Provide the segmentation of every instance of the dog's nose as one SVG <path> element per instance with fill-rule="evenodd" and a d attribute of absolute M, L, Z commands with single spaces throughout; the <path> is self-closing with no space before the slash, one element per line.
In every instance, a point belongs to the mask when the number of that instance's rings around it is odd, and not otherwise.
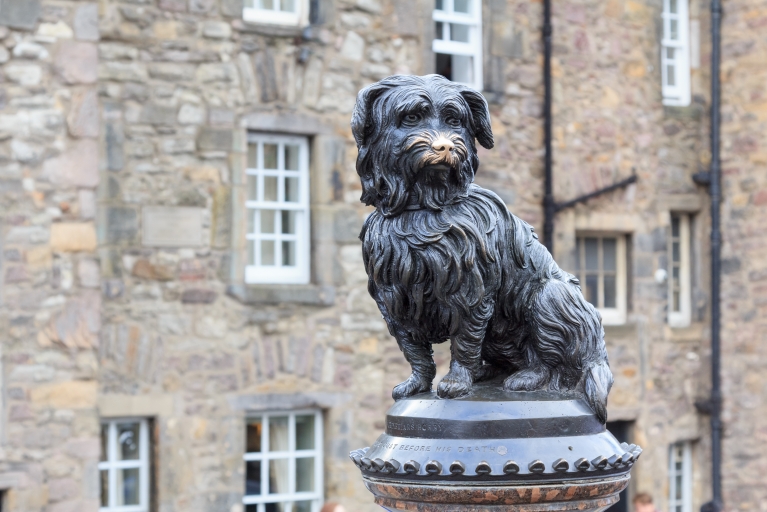
<path fill-rule="evenodd" d="M 437 138 L 432 144 L 432 149 L 436 152 L 440 154 L 448 154 L 454 147 L 454 143 L 448 139 L 443 137 Z"/>

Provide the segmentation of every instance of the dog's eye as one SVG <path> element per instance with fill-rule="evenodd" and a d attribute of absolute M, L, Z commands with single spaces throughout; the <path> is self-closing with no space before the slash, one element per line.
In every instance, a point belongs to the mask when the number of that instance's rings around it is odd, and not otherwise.
<path fill-rule="evenodd" d="M 403 121 L 408 124 L 411 124 L 416 123 L 420 121 L 422 117 L 420 114 L 408 114 L 403 117 Z"/>
<path fill-rule="evenodd" d="M 450 116 L 446 119 L 446 123 L 452 126 L 456 127 L 461 125 L 461 121 L 459 118 Z"/>

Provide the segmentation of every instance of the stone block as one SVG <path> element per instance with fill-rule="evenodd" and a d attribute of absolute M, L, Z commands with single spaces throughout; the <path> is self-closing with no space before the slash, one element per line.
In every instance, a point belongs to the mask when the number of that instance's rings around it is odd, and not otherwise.
<path fill-rule="evenodd" d="M 115 122 L 107 122 L 105 129 L 105 135 L 104 139 L 106 158 L 106 165 L 108 170 L 113 171 L 118 171 L 122 170 L 125 164 L 124 151 L 124 143 L 125 139 L 122 124 Z"/>
<path fill-rule="evenodd" d="M 54 67 L 57 73 L 66 84 L 88 84 L 95 83 L 99 77 L 98 60 L 98 51 L 96 45 L 88 42 L 70 41 L 61 41 L 57 50 L 54 63 Z"/>
<path fill-rule="evenodd" d="M 75 11 L 73 23 L 74 32 L 77 39 L 87 41 L 97 41 L 100 37 L 99 31 L 98 6 L 96 3 L 87 3 L 77 7 Z"/>
<path fill-rule="evenodd" d="M 67 122 L 70 134 L 74 137 L 80 137 L 97 138 L 99 134 L 99 110 L 97 89 L 89 89 L 76 92 L 73 96 L 70 111 L 67 117 Z"/>
<path fill-rule="evenodd" d="M 360 35 L 353 31 L 349 31 L 345 38 L 340 51 L 340 55 L 347 60 L 356 61 L 361 61 L 364 55 L 365 44 L 364 40 Z"/>
<path fill-rule="evenodd" d="M 240 53 L 237 58 L 237 65 L 239 69 L 241 80 L 241 85 L 246 102 L 256 102 L 258 93 L 256 86 L 256 77 L 250 57 L 245 53 Z"/>
<path fill-rule="evenodd" d="M 8 26 L 13 28 L 22 29 L 32 29 L 36 26 L 41 10 L 41 4 L 40 0 L 0 0 L 0 25 Z"/>
<path fill-rule="evenodd" d="M 57 157 L 46 160 L 43 165 L 43 176 L 56 185 L 86 187 L 95 187 L 99 184 L 98 161 L 98 141 L 90 139 L 81 139 L 74 142 L 67 151 Z"/>
<path fill-rule="evenodd" d="M 140 122 L 142 123 L 156 125 L 172 125 L 176 123 L 177 117 L 177 108 L 154 104 L 147 104 L 142 110 L 140 116 Z"/>
<path fill-rule="evenodd" d="M 42 70 L 39 65 L 30 63 L 21 63 L 13 62 L 6 65 L 4 69 L 6 79 L 11 82 L 13 82 L 23 86 L 35 86 L 41 83 L 42 75 Z"/>
<path fill-rule="evenodd" d="M 186 103 L 182 105 L 179 111 L 177 121 L 182 124 L 201 124 L 205 122 L 206 114 L 205 107 Z"/>
<path fill-rule="evenodd" d="M 146 206 L 142 207 L 142 244 L 146 246 L 175 247 L 195 247 L 202 244 L 202 220 L 203 212 L 201 208 L 179 207 Z"/>
<path fill-rule="evenodd" d="M 51 236 L 50 240 L 51 248 L 56 252 L 80 252 L 84 251 L 89 252 L 95 251 L 97 244 L 95 227 L 92 222 L 79 223 L 65 222 L 67 223 L 55 223 L 51 225 Z"/>
<path fill-rule="evenodd" d="M 62 478 L 58 479 L 52 479 L 48 481 L 48 486 L 49 500 L 52 502 L 58 502 L 77 497 L 79 493 L 80 487 L 76 480 L 69 478 Z"/>
<path fill-rule="evenodd" d="M 165 10 L 177 12 L 182 12 L 186 11 L 187 7 L 187 0 L 159 0 L 159 8 Z"/>
<path fill-rule="evenodd" d="M 215 11 L 216 7 L 217 0 L 189 0 L 189 11 L 193 13 L 204 14 L 212 13 Z"/>
<path fill-rule="evenodd" d="M 197 139 L 197 146 L 200 151 L 231 151 L 233 148 L 234 138 L 234 134 L 232 130 L 210 128 L 206 127 L 201 129 Z"/>
<path fill-rule="evenodd" d="M 149 76 L 157 79 L 177 82 L 181 81 L 184 82 L 193 80 L 195 73 L 195 66 L 192 64 L 176 63 L 160 62 L 158 63 L 150 63 L 148 69 Z"/>
<path fill-rule="evenodd" d="M 225 22 L 209 20 L 204 22 L 202 32 L 204 37 L 212 39 L 230 39 L 232 32 L 232 28 L 230 24 Z"/>
<path fill-rule="evenodd" d="M 54 23 L 41 23 L 38 28 L 36 34 L 39 37 L 46 39 L 72 39 L 74 32 L 70 26 L 62 20 L 59 20 Z"/>
<path fill-rule="evenodd" d="M 77 272 L 80 284 L 84 288 L 100 288 L 100 268 L 97 260 L 86 258 L 80 260 L 78 263 Z"/>
<path fill-rule="evenodd" d="M 13 47 L 12 53 L 14 57 L 25 59 L 47 59 L 49 56 L 48 50 L 42 45 L 28 41 L 22 41 Z"/>
<path fill-rule="evenodd" d="M 276 100 L 278 97 L 277 79 L 274 60 L 271 52 L 268 48 L 263 51 L 256 53 L 254 59 L 255 73 L 259 83 L 260 95 L 261 102 L 266 103 Z"/>
<path fill-rule="evenodd" d="M 220 5 L 221 12 L 224 16 L 236 18 L 241 19 L 244 4 L 243 0 L 221 0 Z"/>
<path fill-rule="evenodd" d="M 234 63 L 228 62 L 226 63 L 208 63 L 200 65 L 196 73 L 197 80 L 203 84 L 207 84 L 219 82 L 234 85 L 239 85 L 239 77 L 237 68 Z"/>
<path fill-rule="evenodd" d="M 79 409 L 95 407 L 97 398 L 97 383 L 94 379 L 87 381 L 69 381 L 43 385 L 38 386 L 30 390 L 29 394 L 31 403 L 35 406 L 68 409 Z M 99 452 L 98 440 L 95 440 L 96 446 L 96 457 Z M 68 442 L 68 444 L 73 444 L 74 440 Z"/>
<path fill-rule="evenodd" d="M 215 291 L 206 289 L 188 289 L 183 291 L 181 295 L 181 302 L 187 304 L 210 304 L 216 301 L 217 294 Z"/>
<path fill-rule="evenodd" d="M 102 208 L 100 213 L 104 216 L 104 220 L 99 223 L 99 240 L 104 243 L 113 244 L 131 243 L 136 241 L 139 229 L 137 212 L 133 208 L 127 207 L 114 207 Z"/>
<path fill-rule="evenodd" d="M 98 72 L 99 79 L 105 81 L 116 81 L 137 82 L 142 83 L 147 81 L 149 77 L 145 65 L 139 62 L 106 61 L 100 66 Z"/>

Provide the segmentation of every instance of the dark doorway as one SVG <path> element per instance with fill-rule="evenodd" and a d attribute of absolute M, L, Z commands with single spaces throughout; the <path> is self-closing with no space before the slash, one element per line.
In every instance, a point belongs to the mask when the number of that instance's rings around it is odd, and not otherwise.
<path fill-rule="evenodd" d="M 633 422 L 629 421 L 615 421 L 606 423 L 607 428 L 615 437 L 621 443 L 625 442 L 631 444 Z M 629 512 L 631 508 L 629 501 L 629 493 L 627 488 L 619 494 L 620 501 L 608 509 L 611 512 Z"/>

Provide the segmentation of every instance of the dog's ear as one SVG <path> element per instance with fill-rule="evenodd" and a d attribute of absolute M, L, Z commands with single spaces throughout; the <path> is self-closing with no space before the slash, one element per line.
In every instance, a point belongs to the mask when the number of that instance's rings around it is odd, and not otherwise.
<path fill-rule="evenodd" d="M 490 115 L 488 105 L 482 94 L 475 90 L 465 86 L 461 88 L 460 93 L 468 105 L 472 114 L 475 136 L 480 145 L 487 149 L 491 149 L 494 145 L 493 133 L 491 128 Z"/>
<path fill-rule="evenodd" d="M 356 102 L 353 111 L 351 124 L 352 132 L 358 147 L 363 146 L 374 124 L 374 120 L 370 119 L 371 115 L 371 109 L 374 102 L 379 97 L 393 85 L 382 80 L 364 88 L 358 93 Z"/>

